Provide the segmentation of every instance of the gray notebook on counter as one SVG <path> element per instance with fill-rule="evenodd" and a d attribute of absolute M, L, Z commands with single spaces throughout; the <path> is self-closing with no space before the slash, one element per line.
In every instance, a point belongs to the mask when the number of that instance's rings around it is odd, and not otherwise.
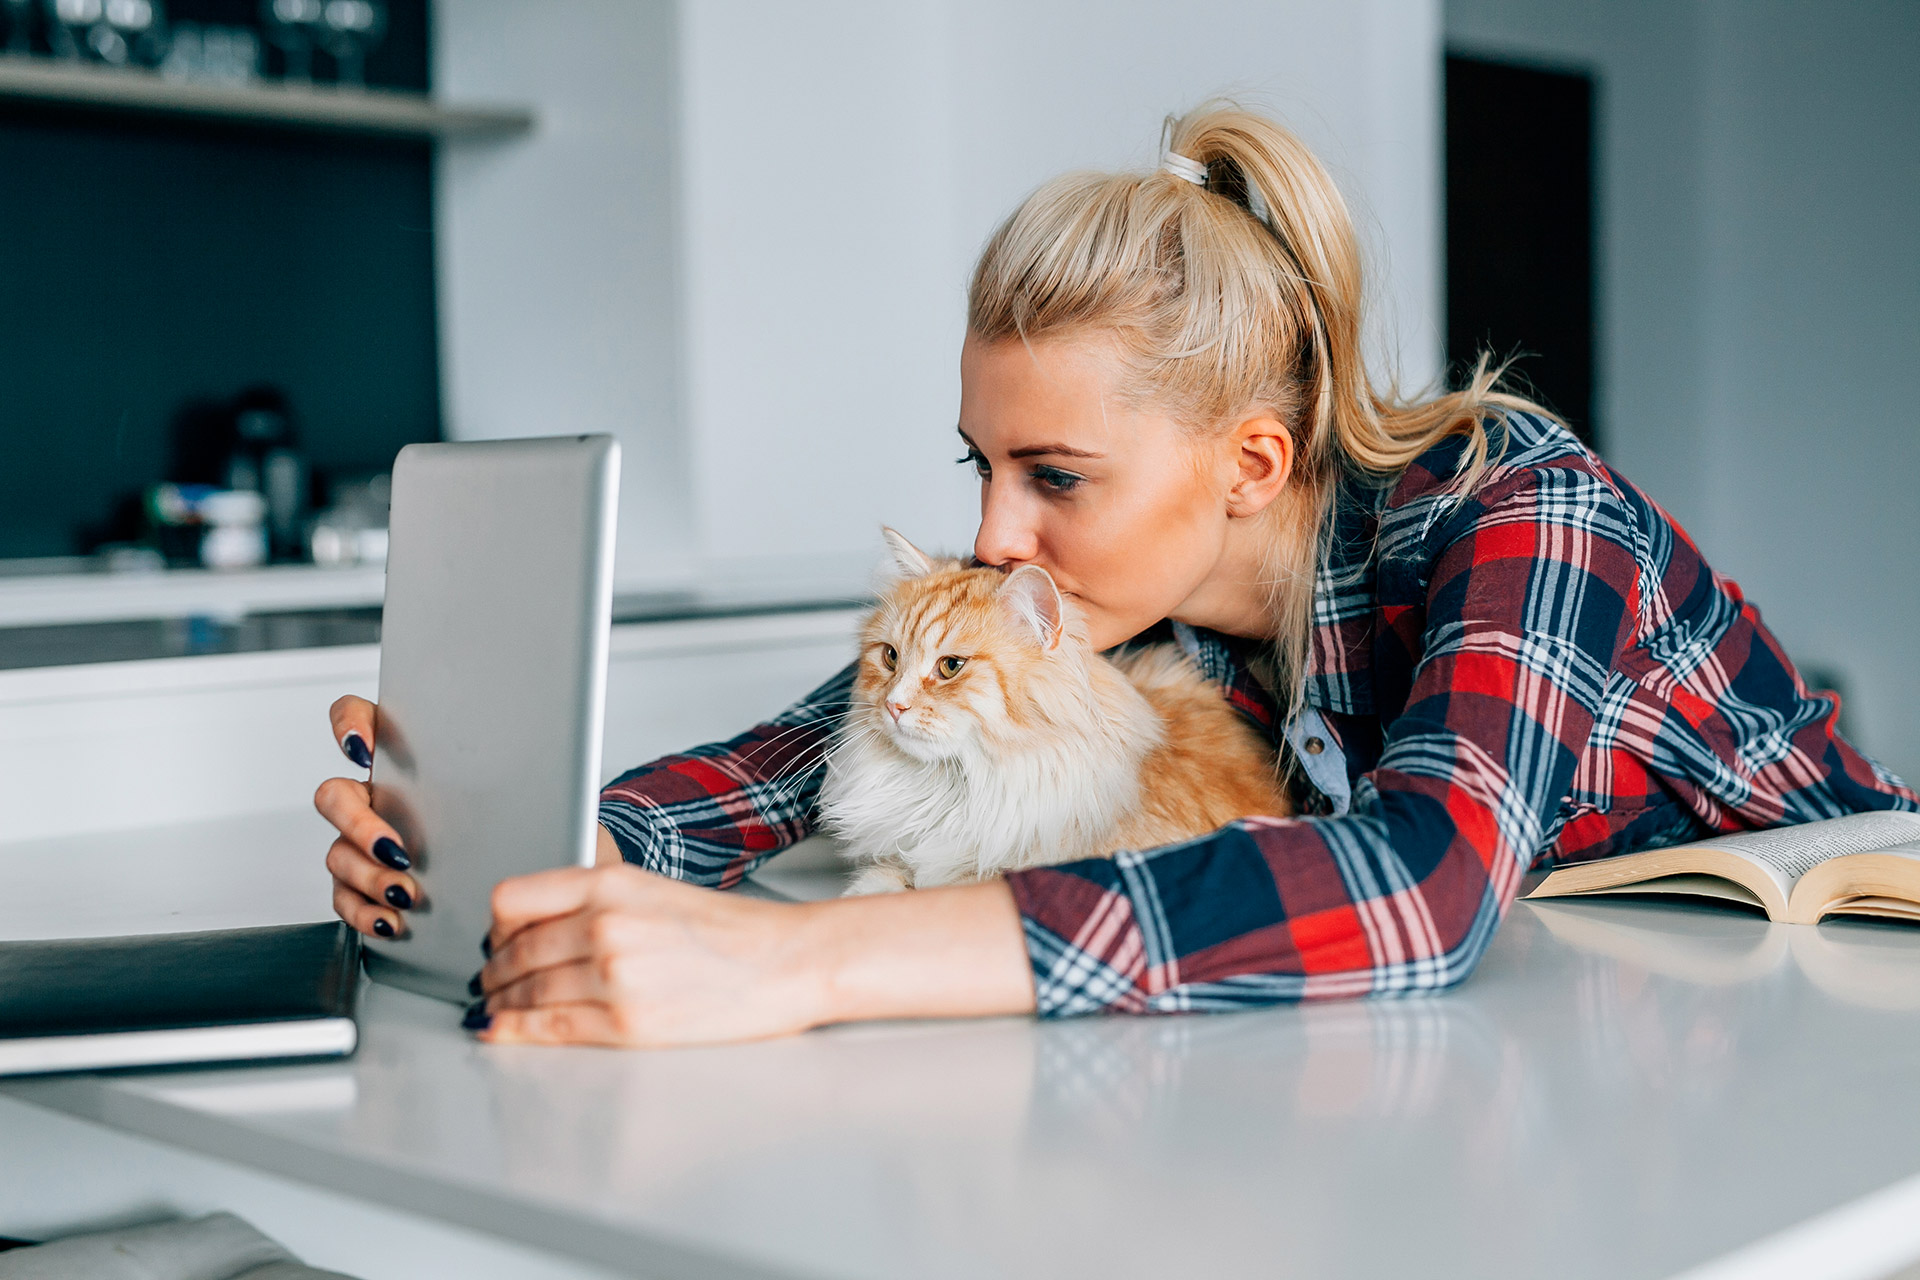
<path fill-rule="evenodd" d="M 0 1076 L 165 1065 L 344 1056 L 358 1044 L 354 1012 L 359 973 L 358 937 L 342 923 L 329 922 L 204 932 L 0 943 Z"/>

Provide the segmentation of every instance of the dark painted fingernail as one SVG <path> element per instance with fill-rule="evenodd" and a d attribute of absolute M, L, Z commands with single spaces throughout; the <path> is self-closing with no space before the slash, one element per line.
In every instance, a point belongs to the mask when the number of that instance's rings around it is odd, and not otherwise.
<path fill-rule="evenodd" d="M 362 769 L 370 768 L 372 763 L 372 753 L 358 733 L 349 733 L 343 740 L 342 745 L 344 752 L 353 763 Z"/>
<path fill-rule="evenodd" d="M 493 948 L 490 935 L 483 935 L 480 946 L 484 958 L 491 960 L 493 953 Z"/>
<path fill-rule="evenodd" d="M 384 917 L 376 917 L 372 926 L 374 933 L 380 937 L 390 939 L 395 937 L 395 930 L 392 924 Z"/>
<path fill-rule="evenodd" d="M 467 1007 L 461 1023 L 462 1027 L 470 1031 L 480 1031 L 489 1027 L 493 1019 L 486 1009 L 486 1003 L 484 999 L 475 1001 Z"/>
<path fill-rule="evenodd" d="M 392 906 L 398 909 L 405 910 L 411 909 L 413 905 L 413 899 L 404 887 L 398 884 L 387 887 L 384 893 L 385 900 Z"/>
<path fill-rule="evenodd" d="M 407 871 L 412 865 L 409 857 L 399 844 L 391 838 L 383 836 L 375 841 L 372 850 L 373 854 L 381 861 L 395 870 Z"/>
<path fill-rule="evenodd" d="M 480 972 L 476 972 L 470 979 L 467 985 L 467 989 L 471 995 L 478 997 L 483 995 L 484 991 Z"/>

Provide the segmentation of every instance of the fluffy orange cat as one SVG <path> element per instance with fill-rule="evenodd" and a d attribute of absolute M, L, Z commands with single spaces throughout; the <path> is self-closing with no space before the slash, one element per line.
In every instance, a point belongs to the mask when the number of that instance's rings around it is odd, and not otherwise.
<path fill-rule="evenodd" d="M 1161 845 L 1210 832 L 1241 816 L 1291 813 L 1270 746 L 1174 645 L 1153 646 L 1110 661 L 1091 648 L 1076 610 L 1042 568 L 1026 565 L 1008 574 L 931 559 L 891 529 L 884 531 L 902 574 L 865 624 L 851 711 L 830 756 L 821 796 L 822 824 L 861 869 L 847 892 L 859 894 L 975 881 L 1026 867 Z"/>

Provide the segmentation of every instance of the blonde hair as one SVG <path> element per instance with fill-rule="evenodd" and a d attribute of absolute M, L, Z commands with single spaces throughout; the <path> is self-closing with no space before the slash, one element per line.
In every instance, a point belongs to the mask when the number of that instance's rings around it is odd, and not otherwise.
<path fill-rule="evenodd" d="M 1269 411 L 1292 434 L 1296 457 L 1288 484 L 1266 512 L 1276 688 L 1290 716 L 1297 708 L 1311 650 L 1313 588 L 1325 525 L 1342 472 L 1387 482 L 1440 440 L 1457 434 L 1466 440 L 1452 489 L 1464 497 L 1497 457 L 1488 424 L 1507 409 L 1538 411 L 1529 402 L 1496 390 L 1500 376 L 1483 355 L 1463 389 L 1409 402 L 1375 391 L 1362 356 L 1362 267 L 1351 217 L 1328 172 L 1294 134 L 1268 118 L 1228 105 L 1212 105 L 1166 123 L 1165 148 L 1205 168 L 1204 187 L 1165 168 L 1142 174 L 1069 174 L 1040 187 L 998 228 L 979 259 L 969 291 L 969 332 L 986 341 L 1099 335 L 1112 341 L 1123 368 L 1123 394 L 1165 410 L 1197 431 L 1227 426 L 1253 411 Z"/>

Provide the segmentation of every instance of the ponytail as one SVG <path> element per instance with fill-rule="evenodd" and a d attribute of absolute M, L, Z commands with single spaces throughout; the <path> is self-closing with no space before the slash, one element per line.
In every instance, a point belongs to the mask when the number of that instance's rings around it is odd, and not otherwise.
<path fill-rule="evenodd" d="M 1197 431 L 1218 430 L 1254 410 L 1269 411 L 1295 437 L 1294 477 L 1268 510 L 1267 569 L 1280 696 L 1295 712 L 1311 654 L 1313 587 L 1334 492 L 1343 473 L 1387 484 L 1423 453 L 1451 435 L 1465 439 L 1452 490 L 1464 498 L 1497 458 L 1489 426 L 1508 410 L 1539 412 L 1531 403 L 1497 390 L 1500 374 L 1483 355 L 1462 389 L 1408 402 L 1376 391 L 1364 366 L 1361 258 L 1346 204 L 1325 169 L 1297 137 L 1274 121 L 1231 106 L 1212 106 L 1166 122 L 1164 166 L 1147 174 L 1077 174 L 1056 179 L 1034 192 L 992 236 L 975 270 L 969 297 L 969 330 L 986 341 L 1099 332 L 1115 338 L 1131 393 L 1161 406 Z"/>

